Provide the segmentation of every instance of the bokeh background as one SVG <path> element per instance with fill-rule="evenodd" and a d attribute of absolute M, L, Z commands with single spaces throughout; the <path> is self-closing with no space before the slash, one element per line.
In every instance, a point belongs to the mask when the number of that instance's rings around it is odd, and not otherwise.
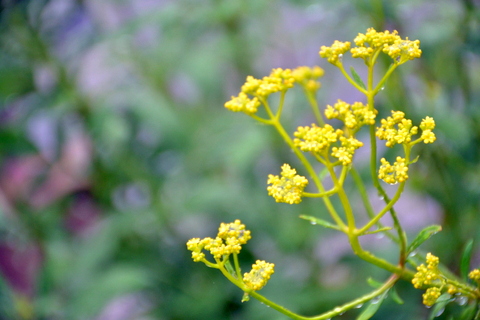
<path fill-rule="evenodd" d="M 457 272 L 461 253 L 468 240 L 479 240 L 480 166 L 480 1 L 471 0 L 401 1 L 219 0 L 22 0 L 1 0 L 0 41 L 0 319 L 92 319 L 96 320 L 199 319 L 287 319 L 256 301 L 241 303 L 242 293 L 215 270 L 193 262 L 184 244 L 189 238 L 215 236 L 219 223 L 242 219 L 254 236 L 241 253 L 246 271 L 256 258 L 276 263 L 276 272 L 262 293 L 274 301 L 304 315 L 318 314 L 369 291 L 368 276 L 383 282 L 389 275 L 352 255 L 344 236 L 297 218 L 300 213 L 327 218 L 319 202 L 308 199 L 296 207 L 277 203 L 266 194 L 266 176 L 279 171 L 280 164 L 296 161 L 271 128 L 259 125 L 245 115 L 228 112 L 222 105 L 237 93 L 247 74 L 263 78 L 272 68 L 320 65 L 326 72 L 319 95 L 319 105 L 333 104 L 339 97 L 350 103 L 361 98 L 331 65 L 318 57 L 319 46 L 352 39 L 368 28 L 398 30 L 402 36 L 421 40 L 422 58 L 402 66 L 379 96 L 378 105 L 383 115 L 394 109 L 403 110 L 417 122 L 428 114 L 437 120 L 437 143 L 416 149 L 421 158 L 413 167 L 408 189 L 397 208 L 410 238 L 427 224 L 440 223 L 445 229 L 423 245 L 423 252 L 431 251 L 453 270 Z M 396 288 L 406 303 L 402 307 L 387 299 L 373 319 L 425 319 L 430 311 L 421 304 L 421 292 L 402 280 Z M 287 126 L 311 123 L 306 102 L 292 93 L 286 113 Z M 364 246 L 394 262 L 397 254 L 387 238 L 370 237 Z M 474 245 L 472 268 L 480 265 L 479 245 Z M 460 306 L 451 306 L 438 319 L 456 315 Z M 354 319 L 362 309 L 349 311 L 338 319 Z M 351 61 L 362 75 L 360 63 Z M 374 191 L 371 197 L 381 203 Z"/>

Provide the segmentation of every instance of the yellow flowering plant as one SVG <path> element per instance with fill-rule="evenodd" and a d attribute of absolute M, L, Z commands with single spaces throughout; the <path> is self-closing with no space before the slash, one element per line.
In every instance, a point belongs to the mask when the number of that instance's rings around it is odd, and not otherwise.
<path fill-rule="evenodd" d="M 243 302 L 252 297 L 293 319 L 329 319 L 374 299 L 383 299 L 390 291 L 391 297 L 396 296 L 392 287 L 400 278 L 411 282 L 415 288 L 424 290 L 423 303 L 427 306 L 438 304 L 439 308 L 452 301 L 461 298 L 468 302 L 468 312 L 463 314 L 462 319 L 480 319 L 478 304 L 480 297 L 480 271 L 476 268 L 468 274 L 468 279 L 460 279 L 439 266 L 439 258 L 428 252 L 425 258 L 426 265 L 414 257 L 415 250 L 432 235 L 441 230 L 441 226 L 429 226 L 422 230 L 414 240 L 409 243 L 405 232 L 399 221 L 395 207 L 404 190 L 409 177 L 409 167 L 415 163 L 418 157 L 412 154 L 413 147 L 419 143 L 429 144 L 435 142 L 435 120 L 427 115 L 417 126 L 400 111 L 394 111 L 384 119 L 377 119 L 378 112 L 375 106 L 375 97 L 382 90 L 390 76 L 400 65 L 421 56 L 420 41 L 401 38 L 396 31 L 379 32 L 370 27 L 365 34 L 360 33 L 354 40 L 355 47 L 349 42 L 335 41 L 330 47 L 322 46 L 319 55 L 339 69 L 349 83 L 365 96 L 365 102 L 348 103 L 339 99 L 333 106 L 327 105 L 322 113 L 316 99 L 316 93 L 321 87 L 319 80 L 324 74 L 323 69 L 317 66 L 312 68 L 303 66 L 295 69 L 275 69 L 267 76 L 259 80 L 249 75 L 239 94 L 224 104 L 226 109 L 235 112 L 242 112 L 259 122 L 274 128 L 300 161 L 301 169 L 286 163 L 281 167 L 280 175 L 269 174 L 267 181 L 267 193 L 278 202 L 297 205 L 305 198 L 320 198 L 330 217 L 299 216 L 313 223 L 345 233 L 355 256 L 391 273 L 390 277 L 371 292 L 319 315 L 307 317 L 299 315 L 277 304 L 257 292 L 266 285 L 274 271 L 274 264 L 257 259 L 250 272 L 242 274 L 238 257 L 242 248 L 252 236 L 239 219 L 231 223 L 222 223 L 215 238 L 194 238 L 188 241 L 187 247 L 192 253 L 192 260 L 220 270 L 225 277 L 244 292 Z M 299 127 L 290 135 L 281 123 L 287 91 L 296 86 L 301 87 L 311 108 L 316 123 Z M 364 249 L 360 242 L 360 237 L 373 233 L 386 233 L 398 246 L 398 263 L 392 263 Z M 364 183 L 354 164 L 356 150 L 369 146 L 369 169 L 372 183 L 384 201 L 384 206 L 377 213 L 373 209 Z M 358 223 L 359 217 L 344 187 L 345 181 L 349 176 L 356 185 L 369 218 L 366 223 Z M 350 75 L 345 69 L 343 59 L 348 52 L 352 58 L 362 58 L 368 72 L 366 79 L 362 79 L 352 67 Z M 381 55 L 387 55 L 391 60 L 391 64 L 379 81 L 374 81 L 374 69 Z M 379 158 L 377 146 L 380 142 L 399 151 L 394 159 Z M 379 307 L 380 303 L 371 303 L 360 315 L 358 319 L 370 319 Z M 326 189 L 324 174 L 318 173 L 316 162 L 320 163 L 322 172 L 327 172 L 332 184 L 330 189 Z M 393 220 L 392 226 L 384 226 L 380 221 L 387 213 Z M 359 131 L 365 131 L 369 138 L 368 144 L 359 140 Z M 383 184 L 396 185 L 392 197 L 385 190 Z M 335 119 L 342 124 L 338 129 L 326 121 Z M 271 95 L 278 95 L 278 105 L 273 108 Z M 334 204 L 333 197 L 337 197 L 339 205 Z"/>

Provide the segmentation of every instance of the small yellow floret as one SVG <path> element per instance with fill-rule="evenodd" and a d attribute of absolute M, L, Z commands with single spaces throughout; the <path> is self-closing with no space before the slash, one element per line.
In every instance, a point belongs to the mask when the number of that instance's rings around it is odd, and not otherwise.
<path fill-rule="evenodd" d="M 469 278 L 475 281 L 480 283 L 480 271 L 479 269 L 475 269 L 471 271 L 468 276 L 469 276 Z"/>
<path fill-rule="evenodd" d="M 308 180 L 304 177 L 296 174 L 296 170 L 291 168 L 288 164 L 284 164 L 282 167 L 281 177 L 274 175 L 269 174 L 267 184 L 271 184 L 267 188 L 268 194 L 274 198 L 276 202 L 280 202 L 292 204 L 297 204 L 301 202 L 303 191 L 307 184 L 308 184 Z"/>
<path fill-rule="evenodd" d="M 391 32 L 387 30 L 383 32 L 378 32 L 373 28 L 369 28 L 365 34 L 359 33 L 354 40 L 355 44 L 359 47 L 370 47 L 375 49 L 378 48 L 382 48 L 386 45 L 390 45 L 396 43 L 394 42 L 402 39 L 398 36 L 398 32 L 395 30 Z"/>
<path fill-rule="evenodd" d="M 241 221 L 237 219 L 232 223 L 221 223 L 218 233 L 217 237 L 227 240 L 232 238 L 237 240 L 239 244 L 246 244 L 251 238 L 251 232 L 245 229 L 245 225 L 241 223 Z M 232 241 L 234 240 L 229 240 Z"/>
<path fill-rule="evenodd" d="M 314 92 L 320 89 L 321 85 L 319 81 L 316 80 L 324 75 L 324 71 L 321 67 L 316 66 L 312 68 L 304 66 L 300 66 L 302 67 L 298 67 L 292 71 L 292 76 L 295 80 L 295 82 L 301 85 L 308 91 Z"/>
<path fill-rule="evenodd" d="M 387 141 L 385 146 L 392 147 L 396 144 L 407 144 L 411 142 L 412 136 L 418 133 L 418 127 L 412 125 L 412 120 L 404 118 L 405 114 L 400 111 L 392 111 L 392 116 L 381 120 L 381 127 L 377 128 L 376 135 L 379 139 Z"/>
<path fill-rule="evenodd" d="M 207 250 L 217 260 L 234 253 L 237 254 L 241 252 L 241 245 L 245 244 L 251 238 L 250 231 L 245 229 L 245 225 L 242 224 L 240 220 L 236 220 L 231 223 L 221 223 L 217 236 L 215 239 L 208 237 L 203 239 L 197 238 L 190 239 L 187 243 L 187 249 L 192 251 L 192 259 L 196 262 L 202 261 L 206 263 L 203 250 Z"/>
<path fill-rule="evenodd" d="M 360 102 L 355 102 L 351 105 L 339 99 L 334 106 L 327 105 L 325 112 L 325 116 L 329 119 L 338 119 L 344 122 L 345 126 L 355 132 L 359 130 L 361 126 L 366 125 L 373 125 L 375 122 L 376 110 L 370 110 L 367 105 Z"/>
<path fill-rule="evenodd" d="M 427 116 L 425 119 L 423 119 L 419 127 L 422 131 L 421 139 L 422 139 L 425 144 L 432 143 L 436 140 L 436 136 L 435 135 L 432 131 L 435 127 L 435 122 L 433 118 Z"/>
<path fill-rule="evenodd" d="M 252 265 L 252 270 L 248 273 L 244 274 L 243 280 L 246 286 L 251 289 L 256 291 L 262 289 L 266 284 L 274 272 L 274 263 L 268 263 L 262 260 L 257 260 L 255 264 Z"/>
<path fill-rule="evenodd" d="M 352 161 L 355 150 L 363 146 L 362 142 L 352 137 L 347 138 L 341 135 L 340 139 L 341 143 L 341 147 L 332 147 L 332 156 L 337 158 L 343 163 L 341 164 L 345 166 L 349 165 Z"/>
<path fill-rule="evenodd" d="M 435 287 L 430 287 L 432 288 L 428 288 L 422 297 L 423 297 L 423 304 L 427 306 L 431 306 L 435 304 L 437 300 L 440 296 L 441 295 L 441 291 L 439 288 Z"/>
<path fill-rule="evenodd" d="M 332 143 L 336 142 L 343 133 L 341 130 L 336 130 L 330 125 L 326 123 L 323 127 L 319 127 L 313 124 L 309 128 L 308 126 L 302 127 L 298 127 L 296 132 L 294 134 L 295 137 L 294 142 L 295 146 L 299 147 L 302 151 L 307 152 L 320 153 L 325 151 L 329 148 Z"/>
<path fill-rule="evenodd" d="M 395 64 L 399 65 L 411 60 L 415 59 L 420 57 L 422 52 L 420 48 L 419 49 L 420 44 L 420 40 L 410 41 L 407 37 L 405 40 L 399 39 L 395 40 L 395 42 L 391 45 L 384 45 L 383 52 L 389 55 L 393 59 Z"/>
<path fill-rule="evenodd" d="M 405 162 L 405 159 L 397 156 L 396 161 L 392 166 L 385 158 L 380 159 L 381 165 L 379 171 L 378 178 L 381 179 L 387 183 L 392 184 L 400 183 L 406 181 L 408 178 L 408 167 Z"/>
<path fill-rule="evenodd" d="M 257 97 L 250 99 L 244 92 L 240 92 L 238 96 L 236 97 L 232 96 L 231 100 L 225 103 L 224 107 L 234 112 L 243 112 L 250 115 L 256 113 L 260 104 L 260 103 Z"/>
<path fill-rule="evenodd" d="M 341 42 L 337 40 L 335 40 L 331 47 L 323 46 L 321 48 L 319 53 L 322 58 L 327 58 L 328 62 L 329 62 L 335 65 L 339 65 L 343 56 L 344 53 L 347 52 L 350 48 L 351 43 L 349 42 Z"/>

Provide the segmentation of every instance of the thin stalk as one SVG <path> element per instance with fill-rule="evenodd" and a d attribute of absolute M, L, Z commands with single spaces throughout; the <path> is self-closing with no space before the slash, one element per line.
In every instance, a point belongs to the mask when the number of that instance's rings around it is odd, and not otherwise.
<path fill-rule="evenodd" d="M 249 293 L 250 296 L 254 298 L 280 312 L 295 320 L 323 320 L 330 319 L 336 316 L 340 315 L 349 310 L 365 303 L 382 294 L 393 286 L 398 279 L 398 275 L 392 275 L 382 286 L 375 290 L 363 296 L 340 306 L 334 308 L 334 309 L 316 316 L 308 317 L 302 316 L 295 313 L 287 309 L 272 302 L 263 296 L 254 291 Z"/>
<path fill-rule="evenodd" d="M 283 127 L 279 121 L 274 121 L 276 120 L 272 118 L 274 126 L 287 144 L 291 148 L 302 163 L 308 172 L 320 192 L 325 192 L 325 189 L 312 166 L 308 160 L 304 155 L 294 144 L 292 140 Z M 332 218 L 340 227 L 345 228 L 345 224 L 336 211 L 332 203 L 329 198 L 323 197 L 322 199 L 328 211 Z"/>
<path fill-rule="evenodd" d="M 305 88 L 305 93 L 310 104 L 315 117 L 319 125 L 322 126 L 325 124 L 322 114 L 320 113 L 318 104 L 312 92 L 306 89 Z"/>
<path fill-rule="evenodd" d="M 375 213 L 368 197 L 365 186 L 360 176 L 354 167 L 352 165 L 351 171 L 350 171 L 354 181 L 356 185 L 365 208 L 368 216 L 371 220 L 375 217 Z M 390 231 L 385 231 L 385 233 L 389 238 L 395 242 L 399 243 L 399 239 L 394 236 Z M 379 220 L 376 224 L 379 229 L 385 228 L 385 227 Z"/>
<path fill-rule="evenodd" d="M 403 191 L 405 186 L 405 182 L 401 182 L 394 196 L 382 210 L 372 219 L 363 227 L 358 231 L 360 235 L 367 231 L 374 225 L 389 211 L 390 211 L 394 204 L 397 202 L 401 195 Z"/>

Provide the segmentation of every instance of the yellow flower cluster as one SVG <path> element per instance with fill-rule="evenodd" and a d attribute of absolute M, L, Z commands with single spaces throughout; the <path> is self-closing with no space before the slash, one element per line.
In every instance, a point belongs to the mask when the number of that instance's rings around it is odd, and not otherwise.
<path fill-rule="evenodd" d="M 371 125 L 375 124 L 376 110 L 370 110 L 367 105 L 360 102 L 356 102 L 351 105 L 339 99 L 334 105 L 333 108 L 331 105 L 327 105 L 325 112 L 325 116 L 329 119 L 338 119 L 344 122 L 345 126 L 355 132 L 363 125 Z"/>
<path fill-rule="evenodd" d="M 383 52 L 389 55 L 394 61 L 394 63 L 399 65 L 409 60 L 412 60 L 416 58 L 420 58 L 422 52 L 420 48 L 419 49 L 420 44 L 420 40 L 411 41 L 407 38 L 405 40 L 399 39 L 395 40 L 392 45 L 384 45 Z"/>
<path fill-rule="evenodd" d="M 294 145 L 298 147 L 305 152 L 321 153 L 328 150 L 331 144 L 336 142 L 341 135 L 343 134 L 342 130 L 336 130 L 330 125 L 326 123 L 323 127 L 319 127 L 313 124 L 309 127 L 307 126 L 303 127 L 299 126 L 294 134 L 295 138 L 294 141 Z"/>
<path fill-rule="evenodd" d="M 421 45 L 419 40 L 412 41 L 407 38 L 402 40 L 395 29 L 393 32 L 386 31 L 382 32 L 377 32 L 374 28 L 369 28 L 365 34 L 359 33 L 357 37 L 354 40 L 357 47 L 351 49 L 352 56 L 355 58 L 361 58 L 366 59 L 372 56 L 376 51 L 381 49 L 384 53 L 388 55 L 393 59 L 395 64 L 399 65 L 409 60 L 420 57 L 422 52 L 419 47 Z"/>
<path fill-rule="evenodd" d="M 232 96 L 231 100 L 225 103 L 225 108 L 226 108 L 234 112 L 243 112 L 250 115 L 256 113 L 260 104 L 260 102 L 257 97 L 250 99 L 247 94 L 243 93 L 245 92 L 240 92 L 238 96 L 236 97 Z"/>
<path fill-rule="evenodd" d="M 302 127 L 298 127 L 295 133 L 294 145 L 298 147 L 305 152 L 311 152 L 320 156 L 327 157 L 332 144 L 340 140 L 341 146 L 339 147 L 332 147 L 332 156 L 337 158 L 341 161 L 343 165 L 347 165 L 351 163 L 355 150 L 364 145 L 363 143 L 353 137 L 345 137 L 343 131 L 339 129 L 335 129 L 330 125 L 326 123 L 323 127 L 319 127 L 313 124 L 309 128 L 308 126 Z"/>
<path fill-rule="evenodd" d="M 423 300 L 423 304 L 427 306 L 432 306 L 436 303 L 437 299 L 441 296 L 441 290 L 437 287 L 429 287 L 422 296 Z"/>
<path fill-rule="evenodd" d="M 285 69 L 277 68 L 273 69 L 269 76 L 267 76 L 262 79 L 257 79 L 252 76 L 248 76 L 246 81 L 241 90 L 243 92 L 254 96 L 266 98 L 269 95 L 273 93 L 282 91 L 293 87 L 295 80 L 290 69 Z"/>
<path fill-rule="evenodd" d="M 398 156 L 395 163 L 392 165 L 384 158 L 381 159 L 381 165 L 379 171 L 378 178 L 384 181 L 389 184 L 394 184 L 403 182 L 408 179 L 408 166 L 405 162 L 404 158 Z"/>
<path fill-rule="evenodd" d="M 234 112 L 243 112 L 249 115 L 255 114 L 263 101 L 271 94 L 277 92 L 285 91 L 293 87 L 296 81 L 310 91 L 317 91 L 320 87 L 320 82 L 316 80 L 324 74 L 323 69 L 317 66 L 312 68 L 302 66 L 293 70 L 277 68 L 272 70 L 269 76 L 264 77 L 261 79 L 257 79 L 252 76 L 248 76 L 245 83 L 242 85 L 241 92 L 236 96 L 232 96 L 230 100 L 226 102 L 224 107 Z"/>
<path fill-rule="evenodd" d="M 344 54 L 350 49 L 351 43 L 347 41 L 348 42 L 342 42 L 337 40 L 336 39 L 332 45 L 331 47 L 323 46 L 320 49 L 319 55 L 323 58 L 327 58 L 328 62 L 333 63 L 331 64 L 337 65 L 341 63 L 341 60 Z"/>
<path fill-rule="evenodd" d="M 268 194 L 274 198 L 276 202 L 280 202 L 292 204 L 297 204 L 301 202 L 302 195 L 304 189 L 308 183 L 308 180 L 304 177 L 296 174 L 296 170 L 291 168 L 288 164 L 284 164 L 281 168 L 282 168 L 281 177 L 275 175 L 269 174 L 267 184 L 271 184 L 267 188 Z"/>
<path fill-rule="evenodd" d="M 381 120 L 381 127 L 377 128 L 376 135 L 379 139 L 388 141 L 386 143 L 387 147 L 391 147 L 397 144 L 406 144 L 411 142 L 411 136 L 418 133 L 418 127 L 412 125 L 412 121 L 409 119 L 405 119 L 405 113 L 400 111 L 392 111 L 392 116 Z"/>
<path fill-rule="evenodd" d="M 433 143 L 436 139 L 436 138 L 435 134 L 431 131 L 435 128 L 435 123 L 433 118 L 427 116 L 425 119 L 423 119 L 420 125 L 420 130 L 421 128 L 422 132 L 421 138 L 425 144 L 429 143 Z"/>
<path fill-rule="evenodd" d="M 381 127 L 377 128 L 376 135 L 379 139 L 387 141 L 385 146 L 391 147 L 397 144 L 409 144 L 412 140 L 412 136 L 418 133 L 418 127 L 412 125 L 412 121 L 410 119 L 406 119 L 404 113 L 400 111 L 392 111 L 392 116 L 381 120 Z M 422 134 L 420 138 L 425 144 L 434 142 L 436 139 L 435 135 L 432 131 L 436 125 L 432 117 L 427 117 L 420 123 L 420 129 L 422 130 Z"/>
<path fill-rule="evenodd" d="M 369 28 L 365 34 L 359 33 L 354 40 L 355 44 L 359 47 L 370 47 L 374 49 L 380 48 L 384 48 L 386 46 L 393 44 L 396 40 L 402 39 L 398 36 L 398 32 L 395 30 L 391 32 L 387 30 L 383 32 L 378 32 L 373 28 Z"/>
<path fill-rule="evenodd" d="M 216 260 L 218 260 L 233 253 L 238 254 L 241 249 L 241 245 L 246 244 L 251 238 L 250 231 L 245 229 L 245 225 L 239 220 L 236 220 L 232 223 L 222 223 L 219 228 L 219 231 L 215 239 L 207 237 L 203 239 L 197 238 L 190 239 L 187 243 L 187 249 L 192 251 L 192 259 L 196 262 L 205 261 L 205 255 L 203 250 L 209 251 Z"/>
<path fill-rule="evenodd" d="M 343 136 L 340 136 L 341 147 L 332 147 L 332 156 L 337 157 L 341 163 L 345 166 L 349 165 L 352 161 L 355 150 L 363 146 L 362 142 L 352 137 L 347 138 Z"/>
<path fill-rule="evenodd" d="M 378 32 L 373 28 L 369 28 L 365 34 L 359 33 L 354 40 L 356 47 L 350 48 L 350 42 L 345 42 L 335 41 L 331 47 L 322 46 L 320 52 L 321 58 L 327 58 L 330 63 L 338 66 L 341 62 L 341 56 L 350 49 L 353 58 L 361 58 L 366 61 L 380 51 L 390 56 L 397 66 L 409 60 L 420 57 L 422 52 L 420 48 L 420 40 L 411 41 L 407 38 L 403 39 L 399 36 L 397 30 L 391 31 Z"/>
<path fill-rule="evenodd" d="M 321 86 L 320 82 L 316 80 L 324 75 L 324 71 L 321 67 L 316 66 L 312 68 L 304 66 L 300 66 L 302 67 L 298 67 L 292 71 L 292 75 L 296 82 L 303 86 L 307 91 L 316 92 Z"/>
<path fill-rule="evenodd" d="M 268 263 L 262 260 L 257 260 L 255 264 L 252 265 L 252 269 L 249 273 L 245 273 L 243 279 L 245 285 L 249 288 L 256 291 L 262 289 L 266 284 L 269 279 L 274 272 L 274 263 Z"/>
<path fill-rule="evenodd" d="M 417 272 L 412 280 L 412 283 L 415 288 L 420 289 L 425 286 L 436 285 L 442 285 L 444 281 L 438 268 L 439 262 L 439 258 L 435 256 L 428 252 L 426 258 L 427 265 L 423 264 L 417 267 Z M 441 290 L 437 287 L 429 287 L 423 295 L 423 303 L 428 306 L 432 306 L 436 301 L 441 294 Z M 449 288 L 449 292 L 454 290 L 450 289 Z"/>
<path fill-rule="evenodd" d="M 469 278 L 473 280 L 479 284 L 480 284 L 480 269 L 475 269 L 471 271 L 468 276 L 469 276 Z"/>

